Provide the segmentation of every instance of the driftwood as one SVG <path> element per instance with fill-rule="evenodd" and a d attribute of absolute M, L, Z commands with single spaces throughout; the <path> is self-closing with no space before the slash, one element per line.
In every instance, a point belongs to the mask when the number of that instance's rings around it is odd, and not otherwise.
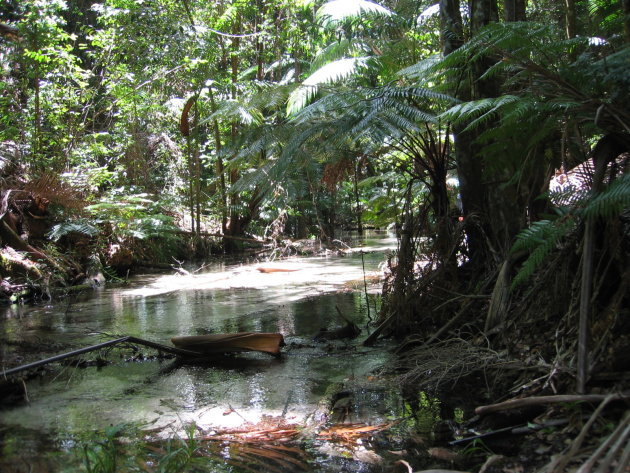
<path fill-rule="evenodd" d="M 542 396 L 514 399 L 495 404 L 484 406 L 480 406 L 475 409 L 475 413 L 479 415 L 484 415 L 499 411 L 531 406 L 554 403 L 577 402 L 581 401 L 586 402 L 600 402 L 606 399 L 615 400 L 630 399 L 630 390 L 615 394 L 589 394 L 567 395 L 558 395 Z"/>
<path fill-rule="evenodd" d="M 561 455 L 554 456 L 552 460 L 545 470 L 554 473 L 558 473 L 563 472 L 565 468 L 568 464 L 578 452 L 587 436 L 590 429 L 599 417 L 601 413 L 610 401 L 614 400 L 615 395 L 609 394 L 602 399 L 599 405 L 588 420 L 583 426 L 579 434 L 573 441 L 569 448 Z"/>
<path fill-rule="evenodd" d="M 471 436 L 451 441 L 447 444 L 450 446 L 455 446 L 466 445 L 475 441 L 508 433 L 516 435 L 528 434 L 545 428 L 565 425 L 569 423 L 569 419 L 554 419 L 540 423 L 532 423 L 510 426 L 494 430 Z"/>

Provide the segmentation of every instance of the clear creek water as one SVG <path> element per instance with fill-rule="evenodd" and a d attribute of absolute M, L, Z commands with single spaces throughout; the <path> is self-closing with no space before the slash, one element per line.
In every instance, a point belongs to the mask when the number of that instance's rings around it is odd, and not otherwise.
<path fill-rule="evenodd" d="M 287 346 L 279 360 L 263 354 L 249 354 L 223 358 L 205 365 L 182 365 L 175 360 L 151 358 L 136 363 L 117 358 L 116 351 L 103 355 L 112 364 L 101 367 L 80 368 L 56 365 L 50 374 L 27 383 L 29 402 L 0 410 L 0 442 L 22 442 L 25 449 L 31 441 L 38 448 L 36 437 L 42 435 L 63 439 L 116 424 L 129 423 L 175 432 L 184 424 L 192 422 L 205 429 L 219 429 L 239 426 L 246 422 L 255 423 L 268 416 L 281 417 L 290 422 L 302 422 L 312 414 L 325 391 L 331 384 L 353 379 L 367 387 L 355 393 L 354 420 L 374 424 L 387 422 L 400 407 L 398 395 L 382 388 L 370 390 L 368 380 L 371 373 L 385 363 L 389 356 L 383 347 L 367 348 L 359 344 L 366 335 L 367 309 L 363 285 L 363 276 L 377 274 L 387 250 L 395 247 L 396 240 L 386 234 L 365 241 L 362 249 L 368 253 L 349 252 L 347 256 L 296 258 L 271 263 L 235 264 L 216 263 L 190 275 L 143 275 L 132 278 L 128 286 L 121 288 L 103 288 L 88 296 L 70 298 L 41 306 L 13 306 L 0 312 L 0 357 L 24 343 L 45 346 L 47 353 L 25 354 L 25 362 L 105 341 L 108 335 L 130 335 L 167 344 L 172 336 L 246 331 L 279 332 L 284 335 Z M 326 344 L 315 344 L 311 339 L 323 327 L 343 326 L 338 310 L 364 328 L 358 340 L 336 343 L 333 351 L 326 350 Z M 265 265 L 299 270 L 294 272 L 260 273 L 255 268 Z M 155 350 L 140 348 L 147 355 L 155 354 Z"/>

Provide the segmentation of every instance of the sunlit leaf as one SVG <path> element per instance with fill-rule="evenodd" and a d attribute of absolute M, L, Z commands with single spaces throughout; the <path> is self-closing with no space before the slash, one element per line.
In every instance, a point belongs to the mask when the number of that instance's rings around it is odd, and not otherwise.
<path fill-rule="evenodd" d="M 374 14 L 388 16 L 393 15 L 392 11 L 376 3 L 365 0 L 333 0 L 323 5 L 317 12 L 317 17 L 321 19 L 324 24 L 328 24 L 341 21 L 350 18 L 356 18 L 366 14 Z"/>

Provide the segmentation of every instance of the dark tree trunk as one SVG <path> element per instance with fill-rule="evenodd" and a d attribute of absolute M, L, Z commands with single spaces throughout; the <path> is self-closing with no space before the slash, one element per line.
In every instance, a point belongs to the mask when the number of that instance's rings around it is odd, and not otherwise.
<path fill-rule="evenodd" d="M 442 51 L 445 56 L 457 49 L 463 44 L 463 29 L 460 8 L 460 4 L 459 0 L 440 0 L 441 43 L 442 43 Z"/>
<path fill-rule="evenodd" d="M 624 37 L 626 43 L 630 43 L 630 0 L 620 0 L 622 8 L 624 21 Z"/>
<path fill-rule="evenodd" d="M 526 0 L 504 0 L 503 4 L 504 8 L 504 19 L 506 22 L 525 21 L 526 19 Z"/>
<path fill-rule="evenodd" d="M 576 5 L 575 0 L 565 0 L 566 10 L 565 18 L 566 24 L 566 34 L 568 39 L 576 38 L 575 37 L 577 33 L 576 20 L 577 15 L 576 10 Z"/>

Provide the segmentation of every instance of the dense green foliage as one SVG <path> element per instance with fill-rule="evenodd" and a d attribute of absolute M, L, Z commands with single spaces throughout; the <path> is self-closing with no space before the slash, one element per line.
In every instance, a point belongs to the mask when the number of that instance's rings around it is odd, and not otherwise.
<path fill-rule="evenodd" d="M 442 2 L 441 9 L 427 1 L 375 2 L 364 0 L 274 0 L 202 2 L 197 0 L 9 1 L 0 9 L 0 22 L 17 30 L 20 39 L 5 34 L 0 45 L 0 138 L 6 159 L 18 161 L 27 180 L 55 173 L 84 199 L 89 211 L 60 222 L 49 235 L 54 241 L 71 230 L 88 234 L 107 219 L 111 233 L 121 240 L 171 235 L 176 223 L 195 232 L 206 231 L 238 236 L 249 235 L 334 238 L 337 229 L 400 224 L 410 212 L 440 260 L 449 261 L 457 252 L 482 265 L 502 260 L 518 232 L 548 213 L 549 203 L 543 197 L 554 169 L 573 167 L 588 158 L 590 148 L 606 133 L 628 132 L 628 23 L 616 2 L 578 2 L 568 11 L 554 5 L 520 2 L 516 12 L 488 1 L 462 9 L 457 1 Z M 465 215 L 466 245 L 453 221 Z M 626 187 L 617 187 L 615 202 L 624 203 Z"/>

